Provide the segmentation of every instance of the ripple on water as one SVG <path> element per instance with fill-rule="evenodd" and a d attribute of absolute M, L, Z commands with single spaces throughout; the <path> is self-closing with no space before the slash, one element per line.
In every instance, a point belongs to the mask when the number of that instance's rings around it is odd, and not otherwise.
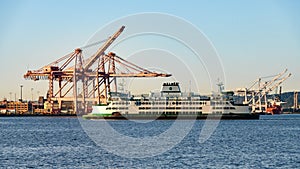
<path fill-rule="evenodd" d="M 299 142 L 300 134 L 300 115 L 281 115 L 279 116 L 263 116 L 261 120 L 245 120 L 237 121 L 231 120 L 221 121 L 217 129 L 207 141 L 201 144 L 198 142 L 199 138 L 199 134 L 203 125 L 204 121 L 196 121 L 194 127 L 181 143 L 177 145 L 172 149 L 160 155 L 152 157 L 140 159 L 123 158 L 110 153 L 93 143 L 81 127 L 80 124 L 76 118 L 17 117 L 4 118 L 0 118 L 0 168 L 96 168 L 100 167 L 109 168 L 212 168 L 299 168 L 300 164 L 300 146 Z M 157 121 L 147 124 L 137 124 L 126 121 L 114 121 L 110 124 L 123 134 L 133 137 L 141 137 L 157 135 L 171 126 L 172 121 Z M 171 141 L 173 137 L 165 138 Z"/>

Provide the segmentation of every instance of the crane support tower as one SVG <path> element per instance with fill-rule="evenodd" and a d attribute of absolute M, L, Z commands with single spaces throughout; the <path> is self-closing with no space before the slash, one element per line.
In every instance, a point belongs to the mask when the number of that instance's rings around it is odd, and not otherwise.
<path fill-rule="evenodd" d="M 62 108 L 63 102 L 73 102 L 73 114 L 87 114 L 92 104 L 107 104 L 107 101 L 110 97 L 112 90 L 111 86 L 114 85 L 114 91 L 117 92 L 117 78 L 134 77 L 168 77 L 172 75 L 170 74 L 159 73 L 147 70 L 124 59 L 112 52 L 105 52 L 109 47 L 119 36 L 124 30 L 125 26 L 123 26 L 106 40 L 100 42 L 104 42 L 102 46 L 93 55 L 86 59 L 83 58 L 82 51 L 85 47 L 75 49 L 74 52 L 62 57 L 55 61 L 37 70 L 28 70 L 24 76 L 25 79 L 37 81 L 40 80 L 48 80 L 48 84 L 47 101 L 50 106 L 49 111 L 53 114 L 59 113 Z M 58 105 L 58 111 L 54 108 L 57 103 Z M 91 44 L 86 47 L 92 46 Z M 98 44 L 96 43 L 92 45 Z"/>

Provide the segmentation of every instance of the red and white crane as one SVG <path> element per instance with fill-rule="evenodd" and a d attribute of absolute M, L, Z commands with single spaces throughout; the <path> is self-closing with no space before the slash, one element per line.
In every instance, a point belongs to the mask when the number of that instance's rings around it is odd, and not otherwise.
<path fill-rule="evenodd" d="M 86 109 L 88 103 L 106 104 L 106 101 L 110 98 L 108 96 L 111 92 L 111 85 L 114 84 L 116 91 L 117 87 L 116 77 L 169 77 L 171 74 L 158 73 L 148 70 L 129 62 L 112 52 L 104 53 L 108 48 L 119 36 L 124 30 L 125 26 L 123 26 L 106 40 L 100 42 L 104 42 L 102 46 L 97 51 L 97 52 L 84 61 L 82 54 L 82 49 L 99 44 L 95 43 L 82 48 L 77 48 L 74 52 L 62 57 L 38 70 L 28 70 L 24 77 L 26 79 L 37 81 L 38 80 L 48 80 L 49 82 L 47 96 L 48 102 L 52 103 L 57 100 L 61 108 L 61 101 L 74 101 L 74 110 L 75 112 L 79 111 L 78 102 Z M 78 92 L 78 84 L 81 88 L 81 92 Z M 58 84 L 58 86 L 54 85 Z"/>

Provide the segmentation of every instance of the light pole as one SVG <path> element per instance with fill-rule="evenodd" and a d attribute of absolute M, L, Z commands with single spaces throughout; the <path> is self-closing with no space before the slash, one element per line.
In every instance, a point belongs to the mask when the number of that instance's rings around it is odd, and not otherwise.
<path fill-rule="evenodd" d="M 21 103 L 22 101 L 22 91 L 23 85 L 20 85 L 21 93 L 20 98 Z"/>
<path fill-rule="evenodd" d="M 16 92 L 15 94 L 15 99 L 14 103 L 15 113 L 17 113 L 17 109 L 16 106 L 17 106 L 16 103 L 17 105 L 16 100 Z"/>
<path fill-rule="evenodd" d="M 12 99 L 12 92 L 9 92 L 10 96 L 10 102 Z"/>
<path fill-rule="evenodd" d="M 33 90 L 35 89 L 31 88 L 31 101 L 33 101 Z"/>

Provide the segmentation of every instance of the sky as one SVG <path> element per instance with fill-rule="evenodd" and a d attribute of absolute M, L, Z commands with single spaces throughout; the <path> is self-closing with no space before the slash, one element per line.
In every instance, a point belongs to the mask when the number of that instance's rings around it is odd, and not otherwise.
<path fill-rule="evenodd" d="M 15 94 L 18 99 L 20 95 L 20 85 L 23 84 L 23 93 L 25 100 L 38 95 L 45 95 L 47 88 L 47 81 L 36 82 L 25 80 L 22 76 L 30 69 L 37 69 L 71 52 L 77 47 L 83 46 L 102 28 L 106 25 L 124 17 L 142 13 L 161 13 L 178 17 L 199 29 L 211 42 L 218 54 L 226 79 L 225 86 L 229 89 L 251 86 L 257 78 L 276 74 L 287 68 L 293 74 L 283 85 L 283 91 L 292 91 L 300 89 L 300 19 L 300 1 L 294 0 L 233 0 L 223 1 L 219 0 L 205 1 L 200 0 L 180 1 L 164 0 L 140 1 L 136 0 L 126 1 L 111 1 L 47 0 L 42 1 L 34 0 L 1 0 L 0 5 L 0 18 L 1 22 L 0 31 L 0 72 L 1 83 L 0 92 L 0 98 L 13 99 Z M 140 60 L 135 55 L 128 56 L 124 50 L 115 48 L 116 52 L 122 53 L 133 62 Z M 204 85 L 200 88 L 202 92 L 206 93 L 212 90 Z M 137 89 L 141 85 L 137 81 L 137 87 L 133 87 L 138 91 L 149 90 L 141 87 Z M 174 66 L 180 67 L 180 63 L 174 60 Z M 181 79 L 179 74 L 177 77 L 175 68 L 175 80 Z M 204 83 L 208 78 L 197 78 Z M 183 81 L 183 88 L 187 88 L 188 83 Z M 143 59 L 138 62 L 143 67 Z M 166 53 L 166 57 L 172 55 Z M 201 81 L 197 84 L 201 87 Z M 148 54 L 141 52 L 144 56 Z M 213 83 L 218 79 L 213 79 Z"/>

